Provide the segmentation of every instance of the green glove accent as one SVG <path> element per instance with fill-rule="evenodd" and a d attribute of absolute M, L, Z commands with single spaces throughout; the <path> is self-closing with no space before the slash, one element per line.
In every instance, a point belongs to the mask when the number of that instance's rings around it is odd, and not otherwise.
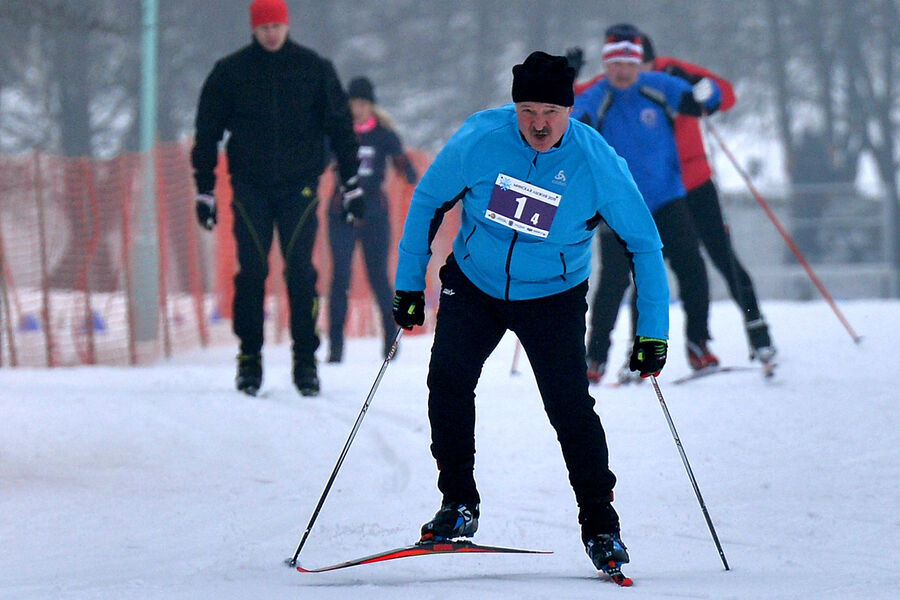
<path fill-rule="evenodd" d="M 667 354 L 667 341 L 663 339 L 640 336 L 636 336 L 629 365 L 630 370 L 640 372 L 641 378 L 646 378 L 652 375 L 658 376 L 666 362 Z"/>

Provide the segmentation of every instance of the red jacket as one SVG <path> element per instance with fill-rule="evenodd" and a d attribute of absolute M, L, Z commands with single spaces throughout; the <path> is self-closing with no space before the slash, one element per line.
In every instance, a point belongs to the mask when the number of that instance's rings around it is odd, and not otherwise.
<path fill-rule="evenodd" d="M 707 159 L 699 124 L 699 118 L 679 114 L 675 122 L 674 129 L 681 168 L 683 186 L 689 191 L 703 184 L 711 178 L 712 171 Z M 653 70 L 665 71 L 667 66 L 672 65 L 677 66 L 689 74 L 713 79 L 721 89 L 722 99 L 719 111 L 729 110 L 736 102 L 734 91 L 730 82 L 712 72 L 694 64 L 669 57 L 657 57 L 653 64 Z M 592 86 L 603 77 L 602 73 L 585 82 L 574 84 L 575 95 L 579 95 Z"/>

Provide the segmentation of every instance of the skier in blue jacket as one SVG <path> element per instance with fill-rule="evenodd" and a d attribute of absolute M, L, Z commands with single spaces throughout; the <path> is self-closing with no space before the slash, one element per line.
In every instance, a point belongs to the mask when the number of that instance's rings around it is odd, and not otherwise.
<path fill-rule="evenodd" d="M 664 254 L 675 272 L 686 317 L 686 333 L 689 364 L 695 369 L 718 365 L 718 359 L 708 348 L 709 285 L 696 231 L 686 202 L 673 126 L 677 114 L 697 116 L 714 112 L 721 102 L 721 91 L 711 78 L 703 78 L 693 86 L 683 79 L 665 73 L 641 71 L 643 52 L 640 32 L 631 25 L 621 24 L 610 28 L 602 51 L 606 76 L 575 98 L 573 116 L 593 126 L 626 162 L 645 201 L 653 216 L 665 247 Z M 590 379 L 598 382 L 604 371 L 610 336 L 622 298 L 630 283 L 629 250 L 616 238 L 617 230 L 601 235 L 601 274 L 592 309 L 591 330 L 587 351 Z M 630 379 L 629 370 L 623 366 L 618 379 L 623 382 Z M 642 308 L 637 305 L 638 319 Z"/>
<path fill-rule="evenodd" d="M 645 376 L 659 373 L 665 362 L 668 325 L 668 291 L 658 232 L 626 165 L 593 128 L 571 119 L 574 72 L 563 57 L 534 52 L 513 69 L 512 104 L 473 114 L 451 138 L 419 182 L 412 199 L 400 244 L 393 309 L 396 324 L 408 329 L 424 323 L 425 279 L 431 244 L 444 214 L 457 203 L 462 203 L 461 227 L 440 274 L 442 286 L 428 377 L 432 453 L 438 463 L 442 508 L 422 529 L 422 540 L 444 540 L 476 533 L 480 499 L 474 479 L 475 388 L 484 363 L 508 329 L 517 335 L 531 363 L 549 420 L 556 431 L 579 508 L 579 520 L 586 549 L 597 569 L 629 561 L 620 537 L 618 515 L 611 505 L 615 476 L 609 469 L 605 434 L 588 389 L 584 349 L 587 281 L 591 270 L 591 243 L 594 229 L 603 220 L 620 235 L 633 255 L 640 313 L 631 366 Z"/>

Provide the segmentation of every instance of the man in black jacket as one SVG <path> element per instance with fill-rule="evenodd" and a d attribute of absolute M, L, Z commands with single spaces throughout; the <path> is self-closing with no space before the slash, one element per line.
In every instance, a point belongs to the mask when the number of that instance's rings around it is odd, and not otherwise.
<path fill-rule="evenodd" d="M 294 383 L 303 396 L 316 395 L 319 391 L 315 354 L 319 341 L 315 328 L 318 306 L 315 286 L 317 275 L 311 260 L 317 225 L 317 185 L 330 149 L 337 157 L 346 217 L 351 220 L 363 217 L 364 201 L 362 189 L 357 186 L 358 148 L 346 97 L 331 62 L 288 38 L 289 18 L 285 0 L 255 0 L 250 7 L 253 38 L 251 44 L 218 61 L 202 87 L 198 108 L 192 161 L 197 189 L 196 210 L 199 223 L 210 231 L 216 223 L 215 180 L 218 146 L 226 130 L 230 133 L 226 150 L 233 191 L 234 228 L 239 266 L 234 282 L 233 329 L 240 342 L 236 387 L 253 396 L 261 385 L 265 282 L 268 272 L 268 255 L 277 225 L 290 305 Z"/>

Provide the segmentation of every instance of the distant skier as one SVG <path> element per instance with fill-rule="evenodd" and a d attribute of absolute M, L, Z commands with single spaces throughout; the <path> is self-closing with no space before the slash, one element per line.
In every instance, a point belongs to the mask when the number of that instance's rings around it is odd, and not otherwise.
<path fill-rule="evenodd" d="M 743 314 L 752 359 L 756 359 L 765 364 L 771 363 L 777 350 L 772 343 L 766 321 L 761 313 L 752 280 L 737 256 L 731 243 L 729 231 L 724 221 L 716 187 L 712 180 L 712 169 L 708 161 L 700 129 L 700 120 L 693 115 L 679 114 L 675 117 L 674 129 L 683 184 L 686 190 L 686 199 L 696 231 L 711 260 L 726 281 L 730 293 Z M 657 57 L 650 37 L 645 33 L 640 33 L 643 50 L 642 70 L 661 71 L 681 78 L 693 85 L 705 77 L 711 78 L 718 84 L 722 97 L 718 111 L 725 111 L 734 106 L 736 99 L 731 83 L 717 74 L 695 64 L 669 57 Z M 595 382 L 600 382 L 610 343 L 609 336 L 595 333 L 593 327 L 589 337 L 588 359 L 591 364 L 588 376 Z M 579 94 L 596 84 L 605 74 L 601 74 L 591 79 L 575 85 L 575 94 Z M 570 63 L 583 64 L 580 48 L 573 48 L 568 51 Z M 604 243 L 613 243 L 608 238 Z"/>
<path fill-rule="evenodd" d="M 513 69 L 512 104 L 472 115 L 442 149 L 415 190 L 400 243 L 393 310 L 396 324 L 409 329 L 424 322 L 426 268 L 431 256 L 430 245 L 445 213 L 458 203 L 462 205 L 461 227 L 440 274 L 442 286 L 428 376 L 432 453 L 437 462 L 442 503 L 434 518 L 422 527 L 422 540 L 440 540 L 473 535 L 478 527 L 480 500 L 474 477 L 475 389 L 484 363 L 508 330 L 517 334 L 533 368 L 547 414 L 557 434 L 578 505 L 582 539 L 595 567 L 614 573 L 629 558 L 620 536 L 619 518 L 611 503 L 616 476 L 609 470 L 606 437 L 588 390 L 584 352 L 586 300 L 594 228 L 603 220 L 623 239 L 634 258 L 640 313 L 630 366 L 644 376 L 660 373 L 666 358 L 668 326 L 668 293 L 660 240 L 651 216 L 625 164 L 594 129 L 569 118 L 572 111 L 574 72 L 563 57 L 534 52 Z"/>
<path fill-rule="evenodd" d="M 366 203 L 365 217 L 348 221 L 340 187 L 335 190 L 329 210 L 329 240 L 333 261 L 333 276 L 329 298 L 329 363 L 341 362 L 343 355 L 344 330 L 351 277 L 352 259 L 357 243 L 361 248 L 367 274 L 382 320 L 384 339 L 383 353 L 387 356 L 396 333 L 391 312 L 392 287 L 388 277 L 388 253 L 391 242 L 390 214 L 387 197 L 382 189 L 388 163 L 411 184 L 415 184 L 417 175 L 387 114 L 376 103 L 373 83 L 367 77 L 356 77 L 347 84 L 354 129 L 359 141 L 359 185 L 365 191 Z"/>
<path fill-rule="evenodd" d="M 653 216 L 664 244 L 664 253 L 675 273 L 686 318 L 687 351 L 690 367 L 698 369 L 718 364 L 718 359 L 708 348 L 709 293 L 707 277 L 698 239 L 686 201 L 678 161 L 673 126 L 677 114 L 699 115 L 715 111 L 720 103 L 721 91 L 711 79 L 705 78 L 692 86 L 682 79 L 667 74 L 641 71 L 643 48 L 638 30 L 631 25 L 621 24 L 608 28 L 603 49 L 603 58 L 606 75 L 576 98 L 573 115 L 596 128 L 627 164 L 643 197 Z M 610 336 L 623 297 L 631 281 L 631 262 L 628 249 L 619 241 L 620 234 L 614 230 L 601 233 L 601 275 L 592 306 L 591 331 L 587 352 L 591 378 L 598 380 L 605 368 Z M 623 368 L 620 380 L 628 370 Z"/>
<path fill-rule="evenodd" d="M 357 144 L 346 96 L 331 62 L 290 39 L 288 6 L 284 0 L 254 0 L 250 5 L 252 43 L 218 61 L 203 84 L 197 111 L 195 142 L 191 156 L 197 191 L 195 206 L 199 224 L 210 231 L 217 222 L 217 205 L 214 193 L 220 140 L 229 131 L 226 152 L 233 191 L 234 232 L 239 268 L 234 280 L 233 329 L 240 342 L 235 383 L 238 390 L 254 396 L 263 381 L 264 303 L 269 254 L 276 228 L 285 265 L 284 274 L 289 301 L 293 359 L 292 379 L 303 396 L 316 396 L 320 390 L 315 352 L 320 342 L 316 329 L 318 306 L 316 287 L 317 273 L 311 260 L 317 227 L 317 182 L 326 164 L 326 144 L 338 158 L 342 195 L 349 215 L 362 215 L 365 200 L 357 178 Z"/>
<path fill-rule="evenodd" d="M 761 312 L 752 280 L 737 256 L 731 243 L 730 233 L 725 223 L 700 130 L 700 120 L 695 116 L 680 114 L 675 120 L 675 133 L 684 186 L 687 191 L 686 198 L 697 232 L 709 257 L 726 282 L 730 293 L 743 315 L 751 357 L 765 364 L 774 360 L 776 349 L 772 343 L 767 323 Z M 656 57 L 651 38 L 642 33 L 644 52 L 643 69 L 661 71 L 680 77 L 693 85 L 705 77 L 715 81 L 722 92 L 722 99 L 718 111 L 729 110 L 737 101 L 730 82 L 710 71 L 694 64 L 669 57 Z"/>

